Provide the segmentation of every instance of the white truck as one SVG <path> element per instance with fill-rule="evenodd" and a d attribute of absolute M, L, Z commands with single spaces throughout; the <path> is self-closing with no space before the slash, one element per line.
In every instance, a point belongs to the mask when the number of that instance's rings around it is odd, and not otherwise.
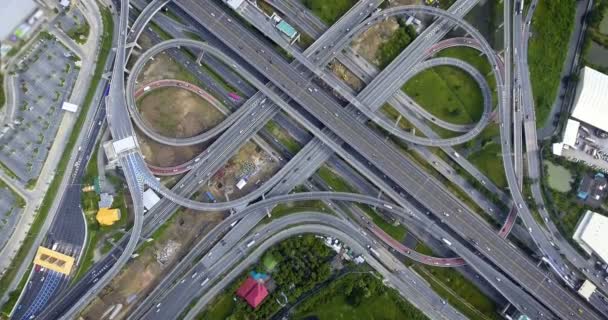
<path fill-rule="evenodd" d="M 255 244 L 255 240 L 252 240 L 248 243 L 247 243 L 246 247 L 248 248 L 254 245 Z"/>
<path fill-rule="evenodd" d="M 369 249 L 372 254 L 379 258 L 380 256 L 379 252 L 373 248 L 370 247 Z"/>
<path fill-rule="evenodd" d="M 450 241 L 444 238 L 442 238 L 442 241 L 449 246 L 453 245 L 452 244 Z"/>
<path fill-rule="evenodd" d="M 149 86 L 145 86 L 147 87 L 144 87 L 143 91 L 146 92 L 150 90 L 152 88 Z"/>

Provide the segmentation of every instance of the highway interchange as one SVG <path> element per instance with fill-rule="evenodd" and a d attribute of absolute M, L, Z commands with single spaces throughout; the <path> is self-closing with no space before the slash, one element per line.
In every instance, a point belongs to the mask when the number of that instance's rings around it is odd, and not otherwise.
<path fill-rule="evenodd" d="M 108 124 L 115 141 L 134 135 L 128 108 L 133 118 L 135 78 L 149 57 L 172 47 L 195 47 L 230 66 L 259 91 L 208 136 L 199 136 L 189 141 L 159 141 L 167 144 L 186 145 L 221 134 L 186 175 L 173 191 L 160 184 L 150 172 L 139 152 L 135 149 L 120 155 L 120 161 L 133 198 L 135 219 L 130 238 L 126 240 L 103 261 L 103 274 L 96 274 L 91 290 L 79 286 L 82 296 L 62 317 L 71 318 L 96 295 L 130 258 L 142 232 L 146 235 L 141 197 L 144 184 L 156 190 L 170 202 L 202 211 L 232 209 L 235 213 L 215 230 L 224 230 L 228 224 L 239 219 L 257 219 L 247 214 L 256 212 L 258 221 L 262 219 L 267 209 L 279 203 L 310 199 L 357 202 L 381 206 L 405 222 L 431 226 L 438 237 L 450 239 L 454 251 L 519 309 L 533 318 L 560 318 L 601 319 L 596 311 L 558 283 L 550 281 L 542 270 L 520 250 L 515 248 L 469 208 L 443 188 L 441 182 L 422 170 L 362 122 L 367 117 L 395 136 L 418 145 L 447 147 L 467 141 L 476 136 L 491 119 L 491 93 L 484 78 L 469 65 L 449 58 L 429 59 L 429 49 L 450 30 L 442 24 L 431 27 L 428 36 L 420 36 L 387 67 L 375 76 L 362 92 L 356 94 L 324 69 L 324 65 L 347 46 L 350 39 L 386 17 L 414 12 L 432 14 L 461 27 L 489 60 L 495 72 L 499 101 L 498 113 L 503 123 L 511 123 L 509 93 L 511 88 L 509 59 L 505 59 L 504 75 L 502 63 L 484 38 L 472 27 L 460 19 L 477 1 L 459 1 L 447 12 L 423 6 L 396 7 L 368 16 L 379 2 L 361 1 L 302 54 L 280 42 L 297 61 L 289 64 L 264 42 L 257 39 L 247 30 L 227 17 L 225 9 L 211 1 L 176 0 L 176 5 L 189 12 L 196 21 L 250 64 L 246 67 L 212 45 L 192 40 L 180 39 L 161 42 L 138 58 L 125 85 L 124 69 L 130 50 L 126 46 L 136 40 L 147 22 L 167 1 L 154 1 L 128 33 L 129 0 L 122 0 L 115 62 L 109 96 L 106 102 Z M 486 102 L 482 119 L 462 135 L 453 139 L 417 138 L 396 129 L 391 123 L 377 115 L 376 110 L 396 92 L 402 83 L 425 68 L 443 64 L 457 65 L 467 71 L 480 83 Z M 274 176 L 253 192 L 241 198 L 222 203 L 197 202 L 188 197 L 199 184 L 209 178 L 250 137 L 275 115 L 280 109 L 307 129 L 315 137 Z M 333 192 L 312 192 L 284 195 L 311 175 L 333 152 L 380 189 L 391 201 L 368 196 Z M 534 220 L 522 197 L 514 161 L 511 157 L 510 125 L 500 126 L 504 161 L 511 194 L 526 227 L 534 228 L 532 236 L 547 257 L 557 262 L 556 251 L 545 246 L 545 233 Z M 381 269 L 377 262 L 370 262 L 406 297 L 432 318 L 454 319 L 462 316 L 450 307 L 437 309 L 437 296 L 426 287 L 413 285 L 405 280 L 415 276 L 401 269 L 396 275 Z M 340 225 L 335 219 L 309 214 L 280 219 L 263 227 L 278 231 L 293 220 L 317 218 L 305 232 L 337 234 L 329 229 Z M 342 226 L 340 237 L 371 260 L 361 244 L 369 242 L 352 225 Z M 191 270 L 205 270 L 219 279 L 223 273 L 210 268 L 224 268 L 224 264 L 214 264 L 203 259 Z M 182 312 L 189 302 L 168 294 L 163 297 L 175 305 L 162 312 Z M 163 319 L 148 301 L 141 306 L 142 317 Z M 241 249 L 250 229 L 246 229 L 226 241 Z M 328 86 L 352 104 L 344 109 L 323 87 Z M 172 210 L 164 209 L 157 216 L 146 215 L 146 222 L 166 218 Z M 233 250 L 226 257 L 236 263 L 243 251 Z M 250 72 L 252 67 L 270 81 L 270 86 Z M 190 284 L 190 293 L 200 294 L 201 285 Z M 334 47 L 324 51 L 322 43 L 331 43 Z M 411 301 L 415 292 L 421 293 L 418 302 Z M 513 226 L 514 216 L 510 214 L 507 225 Z M 220 257 L 215 245 L 210 251 Z M 357 236 L 358 240 L 349 239 L 345 234 Z M 268 245 L 277 240 L 269 235 Z M 414 253 L 411 258 L 420 258 Z"/>

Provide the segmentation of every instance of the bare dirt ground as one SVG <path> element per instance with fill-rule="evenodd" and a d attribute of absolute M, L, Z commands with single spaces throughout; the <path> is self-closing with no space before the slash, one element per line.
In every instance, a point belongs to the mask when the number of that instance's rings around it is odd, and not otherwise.
<path fill-rule="evenodd" d="M 208 185 L 202 187 L 201 192 L 209 191 L 216 197 L 217 201 L 226 201 L 226 193 L 230 199 L 237 199 L 249 193 L 255 189 L 274 174 L 280 167 L 279 163 L 275 162 L 265 151 L 258 147 L 258 145 L 252 142 L 248 142 L 228 161 L 224 167 L 216 172 Z M 235 186 L 242 177 L 247 177 L 248 182 L 244 188 L 240 190 Z"/>
<path fill-rule="evenodd" d="M 357 92 L 363 88 L 363 82 L 341 63 L 334 59 L 331 64 L 331 71 L 335 74 Z"/>
<path fill-rule="evenodd" d="M 399 24 L 395 18 L 390 18 L 375 25 L 374 25 L 360 36 L 353 41 L 352 46 L 353 50 L 362 57 L 375 65 L 379 65 L 379 62 L 377 58 L 377 52 L 381 44 L 385 43 L 398 28 Z"/>
<path fill-rule="evenodd" d="M 84 319 L 101 319 L 103 314 L 113 305 L 122 304 L 123 308 L 119 315 L 116 319 L 122 319 L 126 317 L 127 312 L 133 308 L 136 302 L 127 303 L 127 299 L 135 295 L 140 298 L 146 295 L 162 277 L 160 275 L 171 269 L 181 256 L 185 255 L 196 240 L 208 232 L 224 218 L 224 213 L 202 213 L 190 210 L 183 210 L 173 216 L 170 224 L 161 235 L 140 252 L 140 256 L 132 260 L 126 267 L 81 314 Z M 157 260 L 157 254 L 170 242 L 177 243 L 178 247 L 172 256 L 162 266 Z"/>
<path fill-rule="evenodd" d="M 199 85 L 198 82 L 190 72 L 183 66 L 172 59 L 165 51 L 156 55 L 152 61 L 147 63 L 138 77 L 138 83 L 142 84 L 163 79 L 175 79 L 184 81 Z"/>
<path fill-rule="evenodd" d="M 138 139 L 143 156 L 144 155 L 146 162 L 154 166 L 169 167 L 182 164 L 194 158 L 202 152 L 207 146 L 207 144 L 201 144 L 184 147 L 178 147 L 168 146 L 158 143 L 142 134 L 136 129 Z"/>
<path fill-rule="evenodd" d="M 165 136 L 181 138 L 194 136 L 200 133 L 212 128 L 221 122 L 226 117 L 210 103 L 208 101 L 189 91 L 178 87 L 165 87 L 151 90 L 138 100 L 137 105 L 145 121 L 157 132 Z"/>

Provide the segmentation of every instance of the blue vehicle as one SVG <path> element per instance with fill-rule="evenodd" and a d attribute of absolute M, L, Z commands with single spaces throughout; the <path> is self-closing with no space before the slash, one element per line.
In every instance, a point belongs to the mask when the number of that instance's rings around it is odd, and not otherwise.
<path fill-rule="evenodd" d="M 207 191 L 205 194 L 210 201 L 214 203 L 216 202 L 216 200 L 212 194 L 210 193 L 212 192 Z"/>
<path fill-rule="evenodd" d="M 110 89 L 110 84 L 108 83 L 106 87 L 104 92 L 104 96 L 108 96 Z"/>

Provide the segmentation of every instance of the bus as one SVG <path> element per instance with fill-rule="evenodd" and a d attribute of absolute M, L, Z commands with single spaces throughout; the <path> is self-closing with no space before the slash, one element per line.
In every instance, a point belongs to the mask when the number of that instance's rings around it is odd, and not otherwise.
<path fill-rule="evenodd" d="M 241 97 L 237 94 L 233 92 L 230 92 L 229 94 L 228 92 L 228 96 L 233 100 L 237 102 L 241 100 Z"/>

